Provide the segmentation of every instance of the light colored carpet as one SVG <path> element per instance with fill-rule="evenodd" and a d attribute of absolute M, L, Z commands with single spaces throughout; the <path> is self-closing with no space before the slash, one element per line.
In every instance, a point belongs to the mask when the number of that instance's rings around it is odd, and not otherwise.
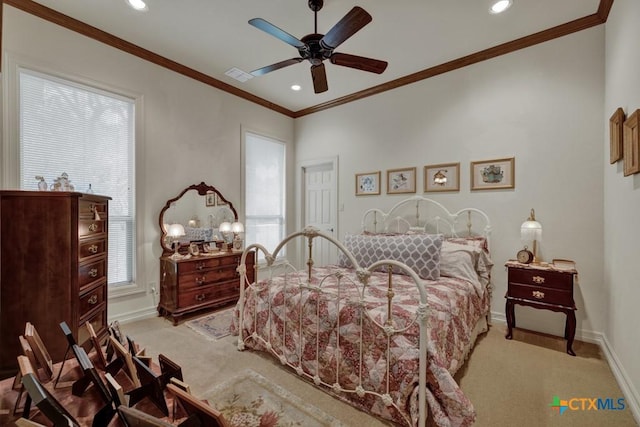
<path fill-rule="evenodd" d="M 232 427 L 273 427 L 277 426 L 298 427 L 345 427 L 338 420 L 308 403 L 262 376 L 251 370 L 247 369 L 230 379 L 205 392 L 203 396 L 210 404 L 223 414 Z"/>
<path fill-rule="evenodd" d="M 561 415 L 551 408 L 554 396 L 564 399 L 579 398 L 624 398 L 605 359 L 596 345 L 576 341 L 573 347 L 578 356 L 572 357 L 565 353 L 565 341 L 561 338 L 542 335 L 516 329 L 513 340 L 504 339 L 505 325 L 495 324 L 487 334 L 481 335 L 468 361 L 456 377 L 464 391 L 473 403 L 477 412 L 477 427 L 603 426 L 637 426 L 628 407 L 623 410 L 589 411 L 567 411 Z M 293 372 L 284 368 L 277 362 L 258 353 L 237 350 L 235 336 L 228 336 L 215 341 L 208 341 L 183 323 L 174 327 L 170 321 L 159 317 L 122 325 L 123 332 L 130 335 L 154 357 L 161 352 L 182 366 L 184 376 L 196 396 L 202 397 L 211 389 L 249 368 L 281 387 L 349 426 L 383 426 L 387 424 L 334 398 L 302 380 Z"/>

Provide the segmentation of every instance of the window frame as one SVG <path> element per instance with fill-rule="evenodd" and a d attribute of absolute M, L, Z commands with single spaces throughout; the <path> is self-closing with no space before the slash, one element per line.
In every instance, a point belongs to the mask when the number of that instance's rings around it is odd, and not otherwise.
<path fill-rule="evenodd" d="M 115 87 L 103 82 L 99 82 L 64 71 L 55 70 L 16 55 L 6 55 L 5 60 L 6 69 L 2 76 L 2 90 L 7 94 L 3 98 L 3 121 L 5 125 L 3 131 L 1 148 L 2 166 L 3 171 L 0 180 L 3 188 L 20 188 L 21 184 L 20 155 L 20 110 L 19 106 L 20 96 L 20 70 L 24 69 L 50 78 L 54 80 L 60 80 L 68 84 L 88 87 L 99 91 L 133 100 L 134 106 L 134 143 L 133 178 L 135 185 L 133 200 L 135 212 L 133 218 L 135 222 L 133 245 L 133 256 L 131 260 L 133 272 L 131 282 L 108 287 L 108 300 L 125 297 L 146 292 L 145 268 L 139 268 L 145 265 L 143 252 L 136 249 L 144 246 L 144 226 L 139 218 L 145 218 L 144 209 L 144 204 L 137 195 L 144 194 L 144 162 L 137 161 L 144 158 L 145 144 L 143 118 L 144 99 L 141 94 L 128 91 Z"/>
<path fill-rule="evenodd" d="M 242 202 L 245 226 L 246 227 L 246 220 L 247 216 L 246 207 L 247 206 L 246 199 L 247 182 L 246 177 L 246 159 L 247 147 L 246 142 L 247 138 L 247 134 L 251 134 L 257 137 L 269 140 L 276 143 L 282 144 L 284 149 L 283 156 L 283 198 L 282 202 L 283 206 L 283 214 L 281 218 L 282 228 L 282 235 L 278 241 L 278 243 L 284 239 L 288 234 L 288 223 L 289 219 L 287 213 L 287 208 L 288 168 L 288 147 L 286 142 L 280 139 L 267 134 L 263 132 L 256 131 L 251 129 L 242 128 L 241 161 L 241 198 Z M 287 249 L 285 246 L 280 252 L 276 258 L 276 263 L 286 258 Z M 265 265 L 266 261 L 263 259 L 258 261 L 258 265 Z M 267 251 L 273 251 L 276 247 L 270 248 L 266 247 Z"/>

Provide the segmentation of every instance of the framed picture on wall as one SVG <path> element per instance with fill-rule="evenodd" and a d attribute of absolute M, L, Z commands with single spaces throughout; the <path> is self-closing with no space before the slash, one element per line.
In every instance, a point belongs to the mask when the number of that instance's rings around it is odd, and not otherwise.
<path fill-rule="evenodd" d="M 609 125 L 610 129 L 610 164 L 612 164 L 623 158 L 623 126 L 625 119 L 625 114 L 622 108 L 617 108 L 611 117 Z"/>
<path fill-rule="evenodd" d="M 408 168 L 387 170 L 387 194 L 416 193 L 416 167 Z"/>
<path fill-rule="evenodd" d="M 507 158 L 491 160 L 475 161 L 471 162 L 471 190 L 511 189 L 515 187 L 515 157 Z"/>
<path fill-rule="evenodd" d="M 460 179 L 460 163 L 449 163 L 445 164 L 440 164 L 424 166 L 424 192 L 434 192 L 459 191 L 460 187 L 459 183 Z"/>
<path fill-rule="evenodd" d="M 216 194 L 212 192 L 207 192 L 205 198 L 205 205 L 208 207 L 217 205 L 216 204 Z"/>
<path fill-rule="evenodd" d="M 636 109 L 624 122 L 623 131 L 624 142 L 623 149 L 623 175 L 626 176 L 640 172 L 640 132 L 639 134 L 640 109 Z"/>
<path fill-rule="evenodd" d="M 376 172 L 360 173 L 355 175 L 356 181 L 356 196 L 363 195 L 380 195 L 380 183 L 381 171 Z"/>

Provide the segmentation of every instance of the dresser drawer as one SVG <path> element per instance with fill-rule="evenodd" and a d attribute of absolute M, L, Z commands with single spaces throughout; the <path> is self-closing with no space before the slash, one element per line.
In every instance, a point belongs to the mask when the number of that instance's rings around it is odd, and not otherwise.
<path fill-rule="evenodd" d="M 108 213 L 108 207 L 106 202 L 84 199 L 79 200 L 79 218 L 86 218 L 95 219 L 95 215 L 97 211 L 99 217 L 103 219 L 107 217 Z"/>
<path fill-rule="evenodd" d="M 80 318 L 85 317 L 89 312 L 93 310 L 97 307 L 102 305 L 106 300 L 106 282 L 103 283 L 94 288 L 80 296 Z"/>
<path fill-rule="evenodd" d="M 200 272 L 194 272 L 182 275 L 179 279 L 180 282 L 179 287 L 181 292 L 183 292 L 209 285 L 214 283 L 237 279 L 240 277 L 234 266 L 220 266 L 214 269 L 205 270 Z"/>
<path fill-rule="evenodd" d="M 235 299 L 239 296 L 239 286 L 238 282 L 234 281 L 225 283 L 212 285 L 184 292 L 181 292 L 178 298 L 180 308 L 209 303 L 210 302 L 222 302 Z"/>
<path fill-rule="evenodd" d="M 507 296 L 509 297 L 523 299 L 530 301 L 560 305 L 567 307 L 574 307 L 573 297 L 571 292 L 562 290 L 555 288 L 546 288 L 546 287 L 517 284 L 509 282 Z"/>
<path fill-rule="evenodd" d="M 79 237 L 84 237 L 96 235 L 108 232 L 107 231 L 106 226 L 106 221 L 104 220 L 84 219 L 80 219 L 78 223 L 78 233 Z"/>
<path fill-rule="evenodd" d="M 572 291 L 573 287 L 573 274 L 549 271 L 509 268 L 508 281 L 512 283 L 516 283 L 525 285 L 540 286 L 548 288 L 555 288 L 568 291 Z"/>
<path fill-rule="evenodd" d="M 106 252 L 106 239 L 96 239 L 92 240 L 85 240 L 80 242 L 79 249 L 79 256 L 80 260 L 93 256 L 102 254 Z"/>
<path fill-rule="evenodd" d="M 103 258 L 86 264 L 80 265 L 78 275 L 78 280 L 81 292 L 83 292 L 83 287 L 95 282 L 100 279 L 106 276 L 106 259 Z"/>
<path fill-rule="evenodd" d="M 179 274 L 183 274 L 195 271 L 200 271 L 223 267 L 231 267 L 235 270 L 239 264 L 240 259 L 240 255 L 232 255 L 234 256 L 210 257 L 203 257 L 194 261 L 186 262 L 180 262 L 178 265 Z"/>

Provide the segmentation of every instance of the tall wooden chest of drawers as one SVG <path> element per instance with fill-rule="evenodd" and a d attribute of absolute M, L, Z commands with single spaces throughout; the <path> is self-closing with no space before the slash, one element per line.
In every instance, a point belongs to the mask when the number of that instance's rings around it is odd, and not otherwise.
<path fill-rule="evenodd" d="M 239 297 L 239 290 L 240 276 L 236 269 L 240 263 L 242 251 L 226 252 L 222 251 L 213 255 L 199 256 L 186 259 L 174 259 L 168 256 L 160 258 L 160 301 L 158 307 L 158 314 L 172 318 L 175 326 L 181 317 L 186 314 L 236 302 Z M 248 256 L 246 261 L 247 277 L 250 284 L 253 280 L 255 256 Z"/>
<path fill-rule="evenodd" d="M 63 320 L 68 324 L 77 342 L 83 343 L 89 338 L 84 323 L 89 320 L 99 337 L 107 336 L 107 303 L 108 197 L 71 192 L 0 191 L 0 349 L 0 372 L 2 376 L 15 375 L 17 364 L 16 358 L 20 353 L 18 337 L 23 334 L 26 322 L 33 323 L 55 363 L 63 359 L 67 343 L 59 325 Z"/>

